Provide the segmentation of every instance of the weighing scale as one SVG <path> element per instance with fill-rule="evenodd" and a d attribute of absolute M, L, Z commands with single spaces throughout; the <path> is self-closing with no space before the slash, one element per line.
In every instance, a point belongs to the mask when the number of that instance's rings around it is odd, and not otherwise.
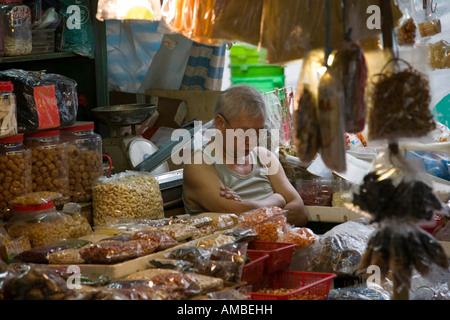
<path fill-rule="evenodd" d="M 111 173 L 117 173 L 132 169 L 150 155 L 158 151 L 158 149 L 153 143 L 139 135 L 136 134 L 136 126 L 142 123 L 154 114 L 156 110 L 156 106 L 151 104 L 127 104 L 125 105 L 118 105 L 94 108 L 92 111 L 99 119 L 115 129 L 115 136 L 102 139 L 103 146 L 103 153 L 109 156 L 112 161 L 112 168 Z M 155 175 L 169 171 L 168 164 L 165 162 L 159 166 L 152 169 L 151 172 Z M 131 135 L 121 135 L 122 127 L 131 127 Z"/>

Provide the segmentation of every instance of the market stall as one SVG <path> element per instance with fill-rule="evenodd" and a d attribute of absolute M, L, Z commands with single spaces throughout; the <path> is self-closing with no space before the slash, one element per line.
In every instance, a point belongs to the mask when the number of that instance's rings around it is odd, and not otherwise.
<path fill-rule="evenodd" d="M 351 0 L 281 1 L 147 1 L 147 6 L 123 11 L 125 16 L 114 15 L 112 1 L 99 1 L 96 20 L 153 21 L 151 40 L 159 43 L 144 72 L 131 72 L 137 79 L 128 83 L 139 100 L 91 108 L 92 118 L 81 118 L 77 81 L 61 74 L 15 69 L 0 71 L 0 86 L 2 105 L 0 136 L 0 300 L 368 300 L 450 299 L 449 267 L 450 247 L 450 133 L 441 102 L 448 93 L 438 80 L 448 75 L 449 4 L 440 3 L 434 7 L 430 1 Z M 170 157 L 193 142 L 197 119 L 211 126 L 213 102 L 221 92 L 218 86 L 225 45 L 234 42 L 252 47 L 240 55 L 246 68 L 239 67 L 239 83 L 257 84 L 253 72 L 279 77 L 285 62 L 303 60 L 296 89 L 272 84 L 259 88 L 268 106 L 266 125 L 272 131 L 261 144 L 273 146 L 287 176 L 307 207 L 308 223 L 302 227 L 290 225 L 282 208 L 267 206 L 240 214 L 207 212 L 191 216 L 184 211 L 182 197 L 183 166 Z M 184 129 L 186 136 L 171 137 L 175 129 Z M 125 83 L 114 74 L 115 91 Z M 122 64 L 119 74 L 134 65 Z M 266 64 L 262 65 L 259 50 L 263 50 Z M 316 227 L 323 223 L 330 224 L 326 230 Z M 169 66 L 178 70 L 167 72 Z"/>

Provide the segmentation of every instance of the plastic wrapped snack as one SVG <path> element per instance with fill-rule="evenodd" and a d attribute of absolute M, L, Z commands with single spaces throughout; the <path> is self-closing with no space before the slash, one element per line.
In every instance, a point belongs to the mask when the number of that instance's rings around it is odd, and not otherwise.
<path fill-rule="evenodd" d="M 323 161 L 329 169 L 339 172 L 346 171 L 346 154 L 345 131 L 345 121 L 343 108 L 345 105 L 344 85 L 341 81 L 342 65 L 333 63 L 332 67 L 327 70 L 320 79 L 318 90 L 318 94 L 319 120 L 320 126 L 321 148 L 320 153 Z"/>
<path fill-rule="evenodd" d="M 316 73 L 319 62 L 323 59 L 322 56 L 314 51 L 307 55 L 303 64 L 294 102 L 294 117 L 296 154 L 303 162 L 308 163 L 313 161 L 320 149 L 321 144 L 320 133 L 320 128 L 318 114 L 318 102 L 317 91 L 318 81 Z"/>
<path fill-rule="evenodd" d="M 319 236 L 314 233 L 311 229 L 304 227 L 294 227 L 288 226 L 290 227 L 285 228 L 283 232 L 278 239 L 279 242 L 288 243 L 295 243 L 296 245 L 293 250 L 299 250 L 309 246 L 316 242 L 318 240 Z"/>
<path fill-rule="evenodd" d="M 95 264 L 112 264 L 121 262 L 139 257 L 150 254 L 156 250 L 157 245 L 145 240 L 133 240 L 125 242 L 115 241 L 106 241 L 90 245 L 80 251 L 80 257 L 86 261 L 86 263 Z"/>
<path fill-rule="evenodd" d="M 57 273 L 43 265 L 31 264 L 13 264 L 8 267 L 5 278 L 3 280 L 1 287 L 3 294 L 4 300 L 68 300 L 77 299 L 82 296 L 77 290 L 73 290 L 68 288 L 66 280 L 61 277 Z"/>
<path fill-rule="evenodd" d="M 172 237 L 166 233 L 158 230 L 147 230 L 143 231 L 138 231 L 131 235 L 131 240 L 148 240 L 158 244 L 158 248 L 155 250 L 158 251 L 165 250 L 175 246 L 179 244 L 179 242 Z"/>
<path fill-rule="evenodd" d="M 5 81 L 12 81 L 17 100 L 17 124 L 19 133 L 29 133 L 41 130 L 64 127 L 73 125 L 76 119 L 78 107 L 77 82 L 62 75 L 35 71 L 27 71 L 19 69 L 11 69 L 0 72 L 0 80 Z"/>
<path fill-rule="evenodd" d="M 156 179 L 146 172 L 139 172 L 127 171 L 109 177 L 101 177 L 93 187 L 92 193 L 93 197 L 93 222 L 94 226 L 105 224 L 108 217 L 117 218 L 144 219 L 159 219 L 164 218 L 164 214 L 162 197 L 159 185 Z"/>
<path fill-rule="evenodd" d="M 357 43 L 350 43 L 336 53 L 333 64 L 339 64 L 340 66 L 342 80 L 345 96 L 344 112 L 345 126 L 345 132 L 350 133 L 358 133 L 364 130 L 366 118 L 366 112 L 365 91 L 367 80 L 368 71 L 363 51 Z"/>
<path fill-rule="evenodd" d="M 243 213 L 239 217 L 239 222 L 238 227 L 242 227 L 251 228 L 258 234 L 254 240 L 269 241 L 277 241 L 279 233 L 285 227 L 287 223 L 287 219 L 285 215 L 285 211 L 283 209 L 276 207 L 262 207 L 262 208 Z"/>
<path fill-rule="evenodd" d="M 48 256 L 50 254 L 62 250 L 69 248 L 67 245 L 41 245 L 22 252 L 15 257 L 19 261 L 29 263 L 36 263 L 45 264 L 49 263 Z"/>
<path fill-rule="evenodd" d="M 50 264 L 81 264 L 85 263 L 84 259 L 80 257 L 80 251 L 84 248 L 66 248 L 68 249 L 64 249 L 57 251 L 48 254 L 47 259 Z"/>

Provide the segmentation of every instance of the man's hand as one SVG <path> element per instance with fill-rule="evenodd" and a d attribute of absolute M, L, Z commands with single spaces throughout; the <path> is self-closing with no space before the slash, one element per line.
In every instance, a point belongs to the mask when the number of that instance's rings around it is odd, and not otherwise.
<path fill-rule="evenodd" d="M 224 186 L 221 186 L 220 189 L 220 196 L 236 201 L 241 201 L 241 198 L 236 192 L 229 188 Z"/>

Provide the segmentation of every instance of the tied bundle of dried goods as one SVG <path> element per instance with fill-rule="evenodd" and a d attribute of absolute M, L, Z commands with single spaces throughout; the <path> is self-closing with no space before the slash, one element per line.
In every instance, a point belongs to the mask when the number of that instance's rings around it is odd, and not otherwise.
<path fill-rule="evenodd" d="M 426 75 L 413 68 L 408 63 L 408 67 L 400 71 L 382 72 L 374 76 L 375 80 L 371 97 L 372 103 L 368 121 L 369 127 L 369 139 L 381 139 L 404 138 L 419 137 L 425 135 L 436 128 L 429 106 L 431 99 L 429 84 Z M 391 62 L 397 63 L 400 59 L 396 59 L 389 62 L 385 67 Z"/>

